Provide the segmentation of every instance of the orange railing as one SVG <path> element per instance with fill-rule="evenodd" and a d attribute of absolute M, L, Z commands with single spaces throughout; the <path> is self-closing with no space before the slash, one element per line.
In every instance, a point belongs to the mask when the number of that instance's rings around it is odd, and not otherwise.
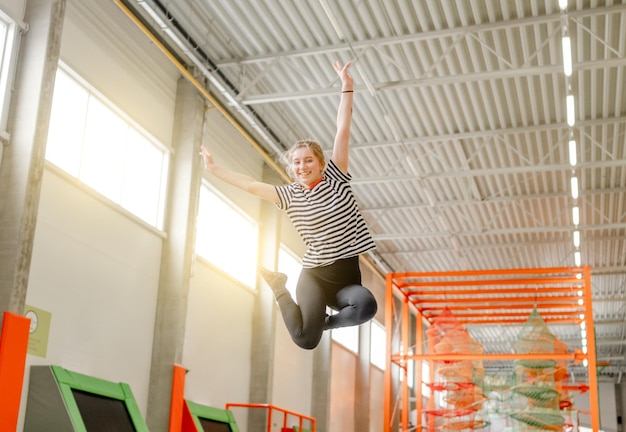
<path fill-rule="evenodd" d="M 267 432 L 271 432 L 273 415 L 274 411 L 277 411 L 283 414 L 283 429 L 287 429 L 289 416 L 298 417 L 298 430 L 302 432 L 305 421 L 309 421 L 311 425 L 311 432 L 316 432 L 316 422 L 315 418 L 269 404 L 247 403 L 227 403 L 225 407 L 226 409 L 230 409 L 234 407 L 247 408 L 253 408 L 268 409 Z"/>

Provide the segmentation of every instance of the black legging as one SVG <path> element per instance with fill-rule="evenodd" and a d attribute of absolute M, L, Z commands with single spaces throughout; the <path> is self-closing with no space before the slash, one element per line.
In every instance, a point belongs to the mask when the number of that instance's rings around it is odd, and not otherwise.
<path fill-rule="evenodd" d="M 341 260 L 327 266 L 312 268 L 303 268 L 298 281 L 296 291 L 297 305 L 289 295 L 280 295 L 277 299 L 285 324 L 294 342 L 303 349 L 313 349 L 319 344 L 323 330 L 362 324 L 373 318 L 377 310 L 377 304 L 375 298 L 369 290 L 361 285 L 361 275 L 357 256 Z M 326 323 L 326 305 L 339 313 L 330 316 Z"/>

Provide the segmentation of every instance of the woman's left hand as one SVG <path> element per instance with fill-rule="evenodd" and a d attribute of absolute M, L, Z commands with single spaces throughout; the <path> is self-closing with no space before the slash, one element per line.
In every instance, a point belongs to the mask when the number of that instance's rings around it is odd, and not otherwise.
<path fill-rule="evenodd" d="M 333 67 L 341 79 L 342 81 L 342 91 L 353 91 L 353 79 L 348 71 L 351 65 L 351 62 L 348 62 L 343 65 L 338 61 L 333 62 Z"/>

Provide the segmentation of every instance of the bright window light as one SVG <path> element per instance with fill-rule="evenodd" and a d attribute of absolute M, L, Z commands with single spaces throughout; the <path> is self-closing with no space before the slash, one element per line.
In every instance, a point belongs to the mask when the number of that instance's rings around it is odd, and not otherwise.
<path fill-rule="evenodd" d="M 9 17 L 0 10 L 0 131 L 6 132 L 10 98 L 12 93 L 11 90 L 15 68 L 17 48 L 19 42 L 18 25 Z"/>
<path fill-rule="evenodd" d="M 578 226 L 580 221 L 580 213 L 579 208 L 578 206 L 574 206 L 572 209 L 572 221 L 575 226 Z"/>
<path fill-rule="evenodd" d="M 56 75 L 54 94 L 60 97 L 53 97 L 52 108 L 46 150 L 46 158 L 71 175 L 79 177 L 86 120 L 90 95 L 87 90 L 63 71 L 59 70 Z"/>
<path fill-rule="evenodd" d="M 89 98 L 88 113 L 84 136 L 80 175 L 81 179 L 91 187 L 117 202 L 121 196 L 124 155 L 128 126 L 124 121 L 101 102 L 94 98 Z"/>
<path fill-rule="evenodd" d="M 576 176 L 572 176 L 571 179 L 571 195 L 573 199 L 577 199 L 579 196 L 579 191 L 578 180 Z"/>
<path fill-rule="evenodd" d="M 258 224 L 215 191 L 203 184 L 200 191 L 196 233 L 196 253 L 209 262 L 249 287 L 254 289 L 256 285 L 258 239 Z"/>
<path fill-rule="evenodd" d="M 347 327 L 344 327 L 333 329 L 331 331 L 332 340 L 339 344 L 343 346 L 354 353 L 358 353 L 358 349 L 359 331 L 360 326 L 351 326 Z"/>
<path fill-rule="evenodd" d="M 290 292 L 293 299 L 296 299 L 296 287 L 302 268 L 300 258 L 285 246 L 281 245 L 279 249 L 278 260 L 278 271 L 286 274 L 287 278 L 286 289 Z"/>
<path fill-rule="evenodd" d="M 386 349 L 386 341 L 387 335 L 384 326 L 373 320 L 371 322 L 371 326 L 370 357 L 370 362 L 375 366 L 383 370 L 386 368 L 386 360 L 387 356 Z"/>
<path fill-rule="evenodd" d="M 164 157 L 163 151 L 155 146 L 143 135 L 133 129 L 128 129 L 127 143 L 123 176 L 123 184 L 121 196 L 121 205 L 144 220 L 149 222 L 158 227 L 163 223 L 156 217 L 163 214 L 165 201 L 160 197 L 161 191 L 165 191 L 168 168 L 168 158 Z M 152 184 L 156 181 L 161 183 Z"/>
<path fill-rule="evenodd" d="M 430 383 L 430 366 L 428 362 L 424 360 L 423 362 L 422 360 L 422 381 L 421 392 L 422 396 L 426 397 L 430 397 L 431 395 L 431 390 L 427 383 Z"/>
<path fill-rule="evenodd" d="M 562 37 L 563 62 L 564 72 L 567 77 L 572 75 L 572 66 L 571 43 L 571 38 L 567 35 Z"/>
<path fill-rule="evenodd" d="M 415 371 L 416 361 L 414 361 L 408 360 L 407 365 L 407 384 L 410 389 L 413 389 L 415 384 Z M 409 349 L 408 353 L 409 355 L 413 355 L 414 353 L 413 349 Z"/>
<path fill-rule="evenodd" d="M 566 106 L 567 124 L 572 128 L 575 124 L 575 100 L 573 95 L 569 94 L 566 98 Z"/>
<path fill-rule="evenodd" d="M 577 155 L 576 142 L 574 139 L 570 140 L 568 144 L 569 150 L 569 162 L 572 167 L 576 166 L 577 162 Z"/>
<path fill-rule="evenodd" d="M 57 69 L 46 150 L 46 159 L 109 199 L 158 229 L 162 229 L 169 158 L 169 153 L 165 147 L 156 141 L 67 67 L 62 65 Z"/>

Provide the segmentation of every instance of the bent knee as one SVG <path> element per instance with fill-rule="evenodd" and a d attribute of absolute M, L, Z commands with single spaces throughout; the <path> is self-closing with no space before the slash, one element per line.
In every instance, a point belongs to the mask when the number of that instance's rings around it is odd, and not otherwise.
<path fill-rule="evenodd" d="M 372 295 L 365 301 L 364 301 L 360 308 L 360 314 L 363 321 L 367 321 L 373 318 L 376 314 L 378 309 L 377 302 L 374 296 Z"/>
<path fill-rule="evenodd" d="M 301 348 L 307 350 L 311 350 L 317 347 L 321 339 L 321 338 L 314 339 L 310 338 L 293 338 L 294 343 Z"/>
<path fill-rule="evenodd" d="M 296 335 L 292 335 L 292 339 L 295 344 L 301 348 L 307 350 L 311 350 L 317 347 L 322 337 L 322 331 L 316 332 L 306 332 Z"/>

